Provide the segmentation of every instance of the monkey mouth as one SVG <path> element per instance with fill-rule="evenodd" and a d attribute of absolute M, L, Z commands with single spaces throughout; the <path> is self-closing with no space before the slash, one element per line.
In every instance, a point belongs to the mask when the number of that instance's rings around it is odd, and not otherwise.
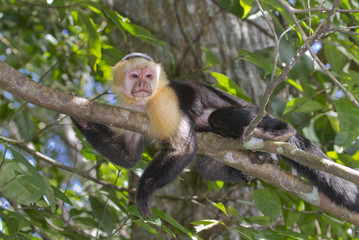
<path fill-rule="evenodd" d="M 133 97 L 146 97 L 151 96 L 152 92 L 144 90 L 140 90 L 136 91 L 133 91 L 132 94 Z"/>

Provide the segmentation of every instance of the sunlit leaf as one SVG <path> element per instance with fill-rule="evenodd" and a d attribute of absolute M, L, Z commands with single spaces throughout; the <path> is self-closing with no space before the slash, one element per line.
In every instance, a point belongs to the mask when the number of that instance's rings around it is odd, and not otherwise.
<path fill-rule="evenodd" d="M 287 114 L 287 113 L 292 111 L 295 112 L 309 112 L 309 113 L 317 111 L 323 109 L 323 107 L 320 103 L 305 97 L 300 97 L 302 98 L 294 98 L 289 102 L 287 104 L 283 113 L 283 115 Z"/>
<path fill-rule="evenodd" d="M 147 43 L 153 44 L 153 43 L 164 46 L 166 45 L 165 42 L 164 42 L 156 37 L 147 29 L 143 27 L 129 22 L 122 21 L 120 22 L 123 28 L 124 29 L 129 33 L 135 37 Z"/>
<path fill-rule="evenodd" d="M 216 203 L 212 201 L 208 200 L 211 204 L 220 210 L 227 216 L 228 216 L 228 214 L 224 205 L 222 204 L 224 203 L 218 202 L 220 203 Z"/>
<path fill-rule="evenodd" d="M 193 224 L 195 229 L 197 233 L 204 230 L 207 230 L 217 225 L 218 224 L 222 223 L 221 221 L 209 219 L 207 220 L 203 220 L 192 222 L 190 223 Z"/>
<path fill-rule="evenodd" d="M 210 72 L 211 75 L 215 77 L 218 83 L 218 85 L 214 85 L 225 91 L 235 96 L 237 96 L 249 102 L 251 102 L 251 100 L 244 92 L 235 82 L 225 75 L 220 73 L 214 72 Z"/>
<path fill-rule="evenodd" d="M 221 64 L 221 62 L 213 52 L 206 48 L 204 48 L 205 52 L 206 60 L 206 67 L 213 66 L 213 65 L 217 65 Z"/>
<path fill-rule="evenodd" d="M 291 79 L 287 79 L 287 82 L 299 90 L 303 92 L 303 89 L 301 85 L 295 81 Z"/>
<path fill-rule="evenodd" d="M 92 19 L 87 15 L 80 11 L 78 13 L 79 18 L 84 26 L 85 29 L 87 34 L 87 40 L 89 51 L 90 54 L 96 57 L 94 67 L 95 71 L 97 69 L 97 65 L 101 59 L 102 57 L 101 47 L 100 36 L 97 32 L 95 25 Z"/>
<path fill-rule="evenodd" d="M 252 7 L 252 0 L 239 0 L 239 2 L 243 9 L 243 14 L 242 19 L 244 19 L 248 14 L 251 11 Z"/>

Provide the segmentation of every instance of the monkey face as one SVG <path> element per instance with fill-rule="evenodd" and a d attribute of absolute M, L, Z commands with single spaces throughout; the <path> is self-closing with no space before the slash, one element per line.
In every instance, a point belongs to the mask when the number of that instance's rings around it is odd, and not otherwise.
<path fill-rule="evenodd" d="M 124 86 L 125 90 L 125 94 L 135 98 L 142 97 L 149 97 L 153 94 L 153 89 L 155 89 L 155 80 L 154 82 L 155 75 L 154 71 L 149 67 L 145 67 L 143 68 L 135 68 L 131 69 L 126 73 L 125 78 Z"/>
<path fill-rule="evenodd" d="M 148 101 L 157 94 L 157 90 L 163 86 L 167 85 L 167 80 L 165 72 L 162 69 L 161 65 L 147 59 L 141 58 L 130 58 L 132 59 L 122 60 L 114 67 L 114 77 L 112 87 L 113 92 L 119 97 L 120 101 L 120 105 L 135 106 L 147 106 Z"/>

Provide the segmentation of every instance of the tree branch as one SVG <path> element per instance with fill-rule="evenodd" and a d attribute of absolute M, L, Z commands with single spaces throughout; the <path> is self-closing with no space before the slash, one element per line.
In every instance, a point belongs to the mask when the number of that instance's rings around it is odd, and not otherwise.
<path fill-rule="evenodd" d="M 110 189 L 115 188 L 115 190 L 120 191 L 127 191 L 133 193 L 136 191 L 130 189 L 118 187 L 114 185 L 104 181 L 91 176 L 81 171 L 81 170 L 70 167 L 57 162 L 53 159 L 49 157 L 30 148 L 23 143 L 13 139 L 7 138 L 0 136 L 0 139 L 6 142 L 23 150 L 28 153 L 35 158 L 36 158 L 51 165 L 64 170 L 71 173 L 75 173 L 83 177 L 84 178 L 94 182 Z"/>
<path fill-rule="evenodd" d="M 238 169 L 256 177 L 293 195 L 309 203 L 322 209 L 327 212 L 332 214 L 337 217 L 359 226 L 359 214 L 337 206 L 331 200 L 318 190 L 318 188 L 299 178 L 289 174 L 277 165 L 266 163 L 260 165 L 252 163 L 249 157 L 242 151 L 237 151 L 233 150 L 229 151 L 219 151 L 216 149 L 209 147 L 205 147 L 206 155 L 214 158 L 234 168 Z M 199 138 L 198 144 L 204 143 L 203 139 Z M 204 146 L 202 144 L 199 148 L 203 150 Z"/>
<path fill-rule="evenodd" d="M 343 91 L 343 92 L 354 105 L 359 109 L 359 104 L 358 102 L 352 94 L 347 90 L 345 88 L 332 74 L 326 66 L 320 60 L 314 52 L 311 47 L 313 43 L 308 40 L 308 41 L 304 40 L 304 44 L 311 54 L 313 58 L 318 64 L 323 71 L 333 82 L 337 87 Z M 333 4 L 333 5 L 329 12 L 329 16 L 326 19 L 326 23 L 325 23 L 323 28 L 315 34 L 313 36 L 317 35 L 316 40 L 320 39 L 322 37 L 327 33 L 331 31 L 332 19 L 331 19 L 333 15 L 337 12 L 337 8 L 340 2 L 340 0 L 336 0 Z M 296 24 L 297 29 L 300 33 L 303 38 L 304 39 L 309 39 L 302 28 L 299 24 Z M 289 13 L 291 10 L 291 6 L 286 2 L 282 0 L 278 0 L 287 10 Z M 297 20 L 294 14 L 291 14 L 292 19 L 296 22 Z"/>
<path fill-rule="evenodd" d="M 259 139 L 256 144 L 249 142 L 240 147 L 239 141 L 233 139 L 221 137 L 213 133 L 197 133 L 198 145 L 200 153 L 210 156 L 233 167 L 250 174 L 300 198 L 342 219 L 350 222 L 359 226 L 359 214 L 348 211 L 337 206 L 314 187 L 301 179 L 294 177 L 278 166 L 267 163 L 260 165 L 252 163 L 246 152 L 247 151 L 238 151 L 238 149 L 244 150 L 249 149 L 257 151 L 270 152 L 282 155 L 309 167 L 328 172 L 341 177 L 354 183 L 359 184 L 359 176 L 358 172 L 351 169 L 328 160 L 317 157 L 298 149 L 294 146 L 287 143 L 272 142 Z M 7 91 L 24 100 L 45 108 L 66 114 L 84 120 L 127 129 L 143 134 L 147 136 L 151 136 L 148 119 L 144 114 L 135 112 L 117 107 L 90 101 L 86 99 L 74 96 L 39 84 L 29 79 L 5 63 L 0 62 L 0 85 Z M 55 166 L 68 170 L 67 167 L 50 160 L 45 156 L 39 153 L 31 153 Z M 4 139 L 7 141 L 22 148 L 27 151 L 33 151 L 22 144 Z M 91 178 L 92 181 L 101 181 L 96 179 Z M 100 184 L 105 185 L 102 181 Z M 71 168 L 71 172 L 75 171 Z M 83 176 L 88 178 L 91 176 Z"/>

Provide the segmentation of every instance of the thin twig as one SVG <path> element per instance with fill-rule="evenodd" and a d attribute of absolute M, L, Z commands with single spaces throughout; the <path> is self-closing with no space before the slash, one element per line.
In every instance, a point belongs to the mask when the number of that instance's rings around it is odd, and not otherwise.
<path fill-rule="evenodd" d="M 355 98 L 332 74 L 326 66 L 326 65 L 321 62 L 321 61 L 314 52 L 311 47 L 312 44 L 305 40 L 305 44 L 314 60 L 317 62 L 320 67 L 339 89 L 343 91 L 343 92 L 354 105 L 359 109 L 359 104 L 357 100 Z M 323 29 L 324 30 L 319 33 L 322 35 L 325 33 L 330 31 L 332 22 L 331 17 L 337 12 L 337 8 L 340 2 L 340 0 L 336 0 L 333 4 L 333 5 L 329 12 L 329 15 L 326 19 L 326 24 L 325 24 Z M 300 34 L 302 35 L 303 39 L 307 37 L 305 33 L 299 24 L 295 24 Z M 288 3 L 282 0 L 278 0 L 286 9 L 290 9 L 291 7 Z M 292 17 L 295 22 L 297 20 L 296 19 L 295 15 L 291 14 L 291 18 Z"/>
<path fill-rule="evenodd" d="M 0 139 L 23 150 L 42 161 L 43 161 L 51 165 L 69 172 L 71 173 L 75 173 L 83 177 L 96 183 L 106 187 L 111 188 L 113 187 L 113 184 L 110 184 L 104 181 L 91 176 L 79 170 L 59 163 L 55 160 L 26 146 L 26 145 L 16 140 L 0 136 Z M 135 190 L 126 188 L 118 187 L 116 185 L 115 189 L 118 191 L 127 191 L 133 193 L 135 192 Z"/>
<path fill-rule="evenodd" d="M 115 187 L 120 175 L 120 169 L 118 169 L 116 178 L 114 183 L 113 184 L 111 189 L 107 196 L 104 209 L 103 212 L 101 220 L 97 228 L 96 237 L 97 238 L 99 234 L 99 231 L 102 225 L 105 218 L 107 208 L 108 204 L 108 201 L 111 195 L 115 188 Z"/>

